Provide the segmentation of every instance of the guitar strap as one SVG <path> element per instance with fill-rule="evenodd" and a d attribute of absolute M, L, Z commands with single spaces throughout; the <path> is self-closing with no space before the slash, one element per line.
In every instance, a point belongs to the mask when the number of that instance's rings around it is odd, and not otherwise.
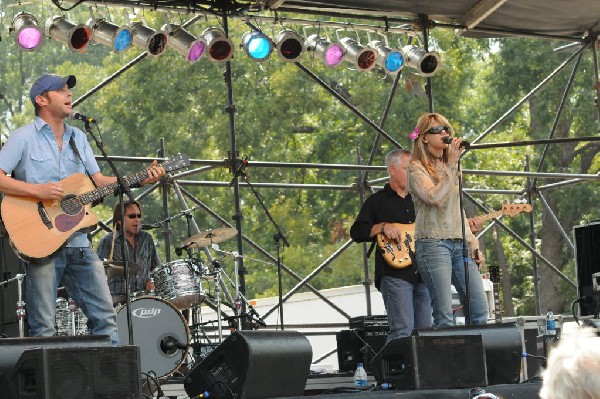
<path fill-rule="evenodd" d="M 69 140 L 69 143 L 74 152 L 83 164 L 86 174 L 96 189 L 97 188 L 98 188 L 95 182 L 91 176 L 88 170 L 84 161 L 81 156 L 79 151 L 76 145 L 74 139 L 72 134 Z M 100 198 L 92 203 L 92 207 L 98 205 L 103 202 L 103 198 Z"/>
<path fill-rule="evenodd" d="M 97 188 L 97 186 L 95 182 L 92 178 L 88 170 L 87 169 L 86 165 L 81 156 L 76 145 L 74 140 L 73 135 L 71 135 L 69 141 L 69 143 L 75 153 L 82 163 L 84 167 L 86 174 L 91 181 L 95 188 Z"/>
<path fill-rule="evenodd" d="M 369 258 L 376 244 L 376 243 L 377 242 L 373 241 L 370 247 L 367 252 L 366 256 L 368 257 L 366 258 Z"/>

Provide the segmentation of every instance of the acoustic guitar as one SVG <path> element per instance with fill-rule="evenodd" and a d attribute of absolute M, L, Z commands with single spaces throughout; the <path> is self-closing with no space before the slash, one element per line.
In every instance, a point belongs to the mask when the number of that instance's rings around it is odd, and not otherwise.
<path fill-rule="evenodd" d="M 414 224 L 390 223 L 390 224 L 398 227 L 402 230 L 400 240 L 389 240 L 384 234 L 378 233 L 377 240 L 378 245 L 382 251 L 383 256 L 386 261 L 391 267 L 399 269 L 406 268 L 412 264 L 414 255 Z M 532 208 L 531 204 L 509 203 L 505 203 L 500 211 L 494 211 L 478 217 L 484 220 L 488 220 L 502 215 L 506 215 L 511 217 L 523 212 L 531 212 Z"/>
<path fill-rule="evenodd" d="M 119 186 L 117 182 L 95 189 L 91 180 L 84 174 L 76 173 L 60 181 L 64 189 L 65 195 L 59 200 L 40 200 L 32 197 L 5 195 L 0 207 L 2 219 L 9 236 L 11 244 L 20 257 L 36 259 L 47 257 L 59 249 L 73 233 L 81 229 L 95 225 L 98 221 L 97 216 L 91 211 L 92 203 L 108 195 L 113 194 Z M 161 164 L 167 173 L 190 165 L 189 158 L 181 153 Z M 147 169 L 123 178 L 130 185 L 145 180 L 147 176 Z"/>

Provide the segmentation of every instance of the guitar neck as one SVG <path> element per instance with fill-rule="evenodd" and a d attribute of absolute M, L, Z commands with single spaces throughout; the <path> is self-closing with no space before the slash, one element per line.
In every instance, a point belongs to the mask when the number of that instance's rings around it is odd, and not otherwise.
<path fill-rule="evenodd" d="M 501 323 L 502 321 L 502 317 L 500 305 L 499 283 L 493 283 L 494 300 L 495 316 L 495 322 L 497 323 Z"/>
<path fill-rule="evenodd" d="M 501 211 L 495 211 L 485 214 L 478 216 L 480 219 L 485 220 L 489 220 L 503 215 L 503 211 L 499 210 Z"/>
<path fill-rule="evenodd" d="M 79 198 L 83 205 L 89 204 L 106 196 L 114 193 L 117 188 L 118 188 L 120 183 L 116 182 L 87 192 L 80 195 Z M 147 170 L 143 170 L 136 173 L 132 175 L 123 177 L 128 186 L 142 181 L 147 178 L 148 174 Z"/>

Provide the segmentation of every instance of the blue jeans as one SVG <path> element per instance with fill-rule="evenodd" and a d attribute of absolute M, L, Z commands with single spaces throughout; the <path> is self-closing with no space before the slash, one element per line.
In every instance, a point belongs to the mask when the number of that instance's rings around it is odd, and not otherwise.
<path fill-rule="evenodd" d="M 431 300 L 426 286 L 422 283 L 413 284 L 402 279 L 386 276 L 382 276 L 380 288 L 387 314 L 389 329 L 387 336 L 386 343 L 393 339 L 410 336 L 414 328 L 424 328 L 431 327 L 432 323 L 432 313 Z"/>
<path fill-rule="evenodd" d="M 417 265 L 422 278 L 429 291 L 431 297 L 433 310 L 434 326 L 443 326 L 454 325 L 452 309 L 452 299 L 451 284 L 455 287 L 458 293 L 461 304 L 464 306 L 466 302 L 466 288 L 463 255 L 463 240 L 439 239 L 419 239 L 416 243 L 416 251 Z M 486 324 L 488 313 L 487 301 L 483 286 L 482 279 L 475 262 L 470 257 L 468 261 L 470 297 L 471 324 Z M 471 254 L 467 246 L 467 253 Z"/>
<path fill-rule="evenodd" d="M 55 321 L 57 290 L 61 282 L 67 289 L 70 297 L 76 302 L 88 319 L 88 326 L 92 335 L 109 335 L 114 345 L 118 345 L 119 341 L 116 319 L 116 313 L 113 307 L 103 266 L 97 255 L 90 247 L 78 248 L 62 247 L 44 263 L 26 264 L 26 307 L 31 336 L 53 336 L 55 332 Z"/>

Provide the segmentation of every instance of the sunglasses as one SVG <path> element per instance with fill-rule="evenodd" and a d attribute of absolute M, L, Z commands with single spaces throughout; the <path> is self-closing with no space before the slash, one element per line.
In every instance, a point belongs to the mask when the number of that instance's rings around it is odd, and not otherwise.
<path fill-rule="evenodd" d="M 426 131 L 425 134 L 440 134 L 444 131 L 448 133 L 450 132 L 450 130 L 449 126 L 435 126 Z"/>
<path fill-rule="evenodd" d="M 137 218 L 140 219 L 142 218 L 142 215 L 139 213 L 135 214 L 130 214 L 126 215 L 128 218 L 133 219 Z"/>

